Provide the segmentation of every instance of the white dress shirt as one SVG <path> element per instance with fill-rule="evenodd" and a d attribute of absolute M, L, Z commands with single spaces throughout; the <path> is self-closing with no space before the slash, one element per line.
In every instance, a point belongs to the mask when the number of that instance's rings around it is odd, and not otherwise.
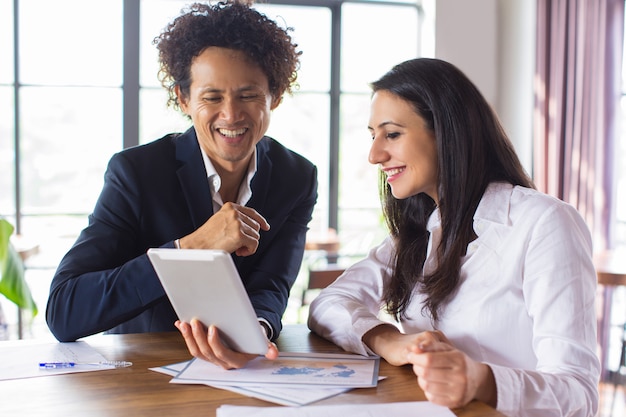
<path fill-rule="evenodd" d="M 221 178 L 215 169 L 210 159 L 202 147 L 200 147 L 205 167 L 213 201 L 213 209 L 214 213 L 220 210 L 224 203 L 223 202 L 219 191 L 221 187 Z M 245 206 L 252 196 L 251 186 L 251 182 L 257 170 L 257 161 L 256 148 L 254 148 L 245 178 L 240 187 L 236 203 L 240 205 Z"/>
<path fill-rule="evenodd" d="M 497 409 L 510 416 L 594 416 L 598 406 L 599 361 L 596 352 L 596 326 L 595 303 L 596 277 L 593 265 L 590 233 L 582 218 L 572 206 L 534 190 L 495 182 L 488 187 L 474 215 L 474 229 L 478 238 L 469 244 L 466 255 L 462 260 L 458 289 L 442 310 L 436 328 L 444 333 L 454 345 L 473 359 L 490 365 L 497 385 Z M 361 341 L 364 334 L 384 322 L 380 315 L 383 286 L 390 278 L 394 247 L 391 237 L 372 250 L 366 258 L 349 268 L 334 284 L 323 290 L 310 306 L 309 328 L 347 350 L 362 354 L 373 354 Z M 430 319 L 422 314 L 423 296 L 416 288 L 405 319 L 397 326 L 405 333 L 415 333 L 433 329 Z M 427 226 L 433 239 L 440 227 L 439 213 L 436 209 Z M 430 241 L 425 271 L 433 267 Z"/>

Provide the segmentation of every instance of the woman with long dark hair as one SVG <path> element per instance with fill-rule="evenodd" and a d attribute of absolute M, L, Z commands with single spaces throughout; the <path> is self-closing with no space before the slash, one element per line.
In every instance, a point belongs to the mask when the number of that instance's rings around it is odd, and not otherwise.
<path fill-rule="evenodd" d="M 595 279 L 589 230 L 576 210 L 568 204 L 535 190 L 494 112 L 472 82 L 459 69 L 442 60 L 421 58 L 399 64 L 372 85 L 373 92 L 369 128 L 372 138 L 369 160 L 381 169 L 381 201 L 390 236 L 317 297 L 310 307 L 309 328 L 347 350 L 362 354 L 377 354 L 394 365 L 411 365 L 428 400 L 454 409 L 478 398 L 510 416 L 594 416 L 598 405 L 599 361 L 596 354 Z"/>

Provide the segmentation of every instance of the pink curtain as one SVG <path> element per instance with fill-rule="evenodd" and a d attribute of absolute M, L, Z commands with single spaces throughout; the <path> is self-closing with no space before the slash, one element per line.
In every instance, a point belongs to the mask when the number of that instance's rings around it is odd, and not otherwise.
<path fill-rule="evenodd" d="M 538 188 L 575 206 L 585 219 L 592 232 L 596 251 L 611 248 L 609 227 L 612 192 L 613 152 L 616 142 L 619 107 L 624 10 L 624 0 L 537 0 L 537 51 L 535 83 L 534 149 L 533 178 Z"/>

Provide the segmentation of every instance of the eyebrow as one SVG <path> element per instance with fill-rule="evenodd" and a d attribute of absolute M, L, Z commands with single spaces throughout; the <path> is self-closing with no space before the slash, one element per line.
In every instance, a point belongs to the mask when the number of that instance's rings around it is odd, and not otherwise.
<path fill-rule="evenodd" d="M 405 126 L 401 124 L 395 122 L 389 121 L 383 121 L 385 122 L 381 122 L 377 127 L 377 128 L 381 128 L 390 125 L 399 127 L 404 128 Z M 368 125 L 368 129 L 371 130 L 375 129 Z"/>
<path fill-rule="evenodd" d="M 243 92 L 259 90 L 261 89 L 261 87 L 253 84 L 252 85 L 248 85 L 241 87 L 236 90 L 236 92 Z M 225 90 L 214 87 L 203 87 L 205 88 L 201 88 L 201 93 L 220 93 L 225 91 Z"/>

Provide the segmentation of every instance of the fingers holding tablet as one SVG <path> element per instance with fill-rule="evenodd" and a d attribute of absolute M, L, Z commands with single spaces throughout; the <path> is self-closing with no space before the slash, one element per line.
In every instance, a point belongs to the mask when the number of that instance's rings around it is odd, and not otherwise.
<path fill-rule="evenodd" d="M 181 333 L 185 341 L 189 351 L 194 357 L 211 362 L 225 369 L 237 369 L 242 368 L 251 360 L 259 355 L 236 352 L 227 347 L 222 341 L 219 336 L 219 331 L 213 324 L 207 329 L 198 319 L 192 319 L 190 324 L 179 320 L 175 324 Z M 275 344 L 268 341 L 268 350 L 265 356 L 269 359 L 275 359 L 278 355 L 278 350 Z"/>

